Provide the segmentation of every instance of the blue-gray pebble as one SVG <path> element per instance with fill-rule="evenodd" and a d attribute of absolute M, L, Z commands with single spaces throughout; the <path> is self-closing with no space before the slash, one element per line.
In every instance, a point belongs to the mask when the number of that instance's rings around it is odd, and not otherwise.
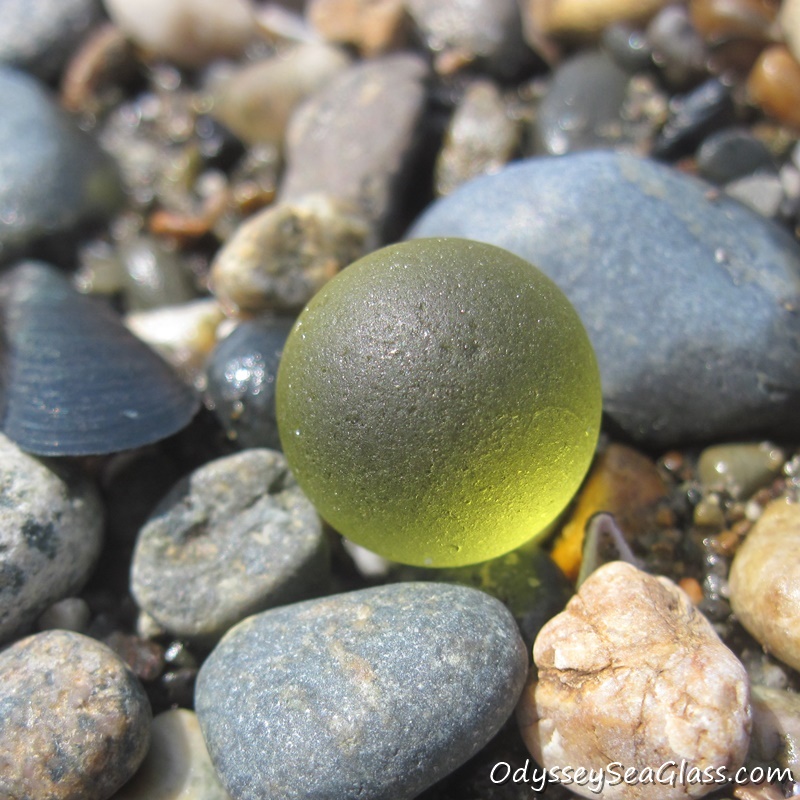
<path fill-rule="evenodd" d="M 411 229 L 409 237 L 460 236 L 499 245 L 536 264 L 561 287 L 579 312 L 595 348 L 601 372 L 605 413 L 623 432 L 640 442 L 660 447 L 768 432 L 790 435 L 800 430 L 800 346 L 800 248 L 788 233 L 703 182 L 652 161 L 614 152 L 585 152 L 558 158 L 532 159 L 509 166 L 496 175 L 475 179 L 430 207 Z"/>
<path fill-rule="evenodd" d="M 80 224 L 110 215 L 121 204 L 123 196 L 119 175 L 113 160 L 58 107 L 46 88 L 35 79 L 10 67 L 0 66 L 0 107 L 4 108 L 0 121 L 0 263 L 26 253 L 34 242 L 45 236 L 67 233 Z"/>
<path fill-rule="evenodd" d="M 228 633 L 200 669 L 196 691 L 196 710 L 215 768 L 232 797 L 242 800 L 313 798 L 317 800 L 401 800 L 411 798 L 459 766 L 486 744 L 511 714 L 526 678 L 528 658 L 512 615 L 500 602 L 472 588 L 434 583 L 400 583 L 310 601 L 265 612 L 245 620 Z"/>

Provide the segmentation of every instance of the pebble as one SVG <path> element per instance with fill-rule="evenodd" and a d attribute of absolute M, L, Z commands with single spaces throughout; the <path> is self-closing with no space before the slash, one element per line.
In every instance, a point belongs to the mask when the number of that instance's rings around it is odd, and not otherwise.
<path fill-rule="evenodd" d="M 151 728 L 151 744 L 148 753 L 134 777 L 113 796 L 112 800 L 229 800 L 230 797 L 220 783 L 212 766 L 195 713 L 187 709 L 180 708 L 169 710 L 155 716 Z"/>
<path fill-rule="evenodd" d="M 755 174 L 777 174 L 773 156 L 765 144 L 745 128 L 733 126 L 716 132 L 704 139 L 696 154 L 697 171 L 700 176 L 716 184 L 723 184 Z"/>
<path fill-rule="evenodd" d="M 590 473 L 579 493 L 573 509 L 554 542 L 551 553 L 553 560 L 571 581 L 577 579 L 582 560 L 584 535 L 588 522 L 598 513 L 605 512 L 614 515 L 620 528 L 632 540 L 655 528 L 659 509 L 665 505 L 667 498 L 667 486 L 651 458 L 633 448 L 617 443 L 612 443 L 597 456 Z"/>
<path fill-rule="evenodd" d="M 254 37 L 256 31 L 253 8 L 249 0 L 228 0 L 222 5 L 216 0 L 103 0 L 105 9 L 112 20 L 135 42 L 146 51 L 185 67 L 200 67 L 220 57 L 235 58 L 243 54 L 246 46 Z"/>
<path fill-rule="evenodd" d="M 785 499 L 777 499 L 768 505 L 737 551 L 730 569 L 729 581 L 731 607 L 742 625 L 773 655 L 795 669 L 800 669 L 800 619 L 797 612 L 800 607 L 800 505 L 788 503 Z"/>
<path fill-rule="evenodd" d="M 100 0 L 4 0 L 2 17 L 0 15 L 0 62 L 22 69 L 45 81 L 55 79 L 82 38 L 94 23 L 100 20 Z"/>
<path fill-rule="evenodd" d="M 435 190 L 440 195 L 449 194 L 459 185 L 478 175 L 495 173 L 512 158 L 519 145 L 521 131 L 519 122 L 512 118 L 500 90 L 491 80 L 482 79 L 470 84 L 454 113 L 448 126 L 435 168 Z"/>
<path fill-rule="evenodd" d="M 36 241 L 48 235 L 54 238 L 71 232 L 78 225 L 107 217 L 119 207 L 123 194 L 115 163 L 57 106 L 45 87 L 35 79 L 12 68 L 0 66 L 0 104 L 4 109 L 0 124 L 0 263 L 21 255 Z"/>
<path fill-rule="evenodd" d="M 762 175 L 756 174 L 739 178 L 726 184 L 724 188 L 726 195 L 733 198 L 762 216 L 769 219 L 777 219 L 784 207 L 785 197 L 783 185 L 778 175 Z"/>
<path fill-rule="evenodd" d="M 780 7 L 780 12 L 778 18 L 779 24 L 786 43 L 794 57 L 800 62 L 800 2 L 797 0 L 783 0 Z"/>
<path fill-rule="evenodd" d="M 413 194 L 419 183 L 419 165 L 425 137 L 420 130 L 427 104 L 426 82 L 429 70 L 422 57 L 410 54 L 396 54 L 356 64 L 338 75 L 325 87 L 306 102 L 291 119 L 287 133 L 286 152 L 287 167 L 279 193 L 279 200 L 296 201 L 308 194 L 322 192 L 357 208 L 375 228 L 379 239 L 395 239 L 407 222 L 412 209 L 419 201 Z"/>
<path fill-rule="evenodd" d="M 747 675 L 741 663 L 723 644 L 705 617 L 695 609 L 687 595 L 668 579 L 653 577 L 624 562 L 613 562 L 598 569 L 582 585 L 576 597 L 541 630 L 534 647 L 534 660 L 538 671 L 524 691 L 517 714 L 521 732 L 535 760 L 545 768 L 576 764 L 588 770 L 605 769 L 610 762 L 620 762 L 624 767 L 653 770 L 670 760 L 697 769 L 724 767 L 732 773 L 744 763 L 750 738 L 751 721 Z M 617 789 L 607 788 L 603 796 L 665 800 L 702 796 L 717 787 L 713 785 L 700 786 L 696 775 L 694 783 L 677 781 L 673 786 L 644 781 Z M 597 797 L 587 784 L 569 787 L 584 797 Z"/>
<path fill-rule="evenodd" d="M 369 227 L 359 212 L 334 195 L 308 194 L 271 205 L 244 221 L 216 254 L 211 267 L 210 286 L 217 299 L 230 314 L 246 316 L 268 311 L 299 311 L 323 285 L 342 269 L 363 255 L 366 249 Z"/>
<path fill-rule="evenodd" d="M 609 25 L 603 32 L 600 41 L 601 48 L 610 55 L 617 64 L 630 74 L 651 70 L 653 54 L 649 43 L 643 32 L 624 22 Z"/>
<path fill-rule="evenodd" d="M 407 40 L 408 28 L 405 0 L 307 0 L 306 17 L 311 24 L 326 40 L 355 46 L 364 57 L 374 57 L 400 47 Z"/>
<path fill-rule="evenodd" d="M 661 73 L 670 85 L 685 88 L 698 82 L 705 74 L 708 52 L 704 41 L 692 23 L 687 9 L 683 6 L 671 3 L 659 11 L 646 28 L 646 40 L 652 49 L 653 61 L 659 68 Z"/>
<path fill-rule="evenodd" d="M 277 147 L 281 146 L 289 119 L 295 108 L 305 99 L 319 90 L 351 62 L 343 49 L 322 43 L 306 43 L 241 68 L 225 79 L 214 91 L 214 99 L 211 115 L 247 144 L 269 144 Z"/>
<path fill-rule="evenodd" d="M 538 107 L 534 125 L 534 134 L 538 143 L 537 151 L 548 155 L 561 155 L 574 151 L 610 147 L 621 142 L 623 131 L 621 112 L 626 96 L 629 75 L 604 52 L 588 50 L 566 59 L 554 70 L 548 90 Z"/>
<path fill-rule="evenodd" d="M 771 41 L 774 37 L 774 22 L 776 14 L 776 4 L 759 0 L 690 0 L 689 9 L 692 23 L 701 35 L 712 44 L 719 44 L 731 40 L 741 45 L 746 41 L 755 41 L 762 44 Z"/>
<path fill-rule="evenodd" d="M 800 697 L 795 693 L 758 685 L 751 685 L 751 694 L 753 717 L 753 729 L 751 745 L 751 756 L 766 762 L 776 761 L 783 768 L 791 769 L 796 780 L 800 779 Z"/>
<path fill-rule="evenodd" d="M 767 114 L 774 117 L 781 122 L 800 129 L 800 65 L 784 45 L 775 45 L 765 49 L 758 58 L 749 75 L 746 86 L 750 100 Z"/>
<path fill-rule="evenodd" d="M 88 604 L 82 598 L 72 597 L 58 601 L 48 608 L 37 620 L 37 626 L 39 630 L 60 629 L 72 631 L 79 633 L 84 633 L 89 625 L 91 614 Z"/>
<path fill-rule="evenodd" d="M 614 425 L 636 441 L 666 447 L 689 441 L 723 440 L 778 429 L 784 437 L 799 429 L 795 409 L 800 395 L 800 360 L 796 345 L 800 322 L 793 310 L 800 301 L 796 279 L 800 263 L 800 248 L 783 230 L 735 202 L 720 196 L 707 184 L 646 159 L 615 153 L 596 152 L 528 160 L 507 166 L 497 175 L 476 178 L 431 206 L 412 227 L 409 237 L 461 236 L 495 244 L 528 259 L 555 280 L 576 307 L 596 351 L 602 377 L 605 413 Z"/>
<path fill-rule="evenodd" d="M 201 667 L 196 690 L 196 711 L 214 766 L 230 794 L 240 800 L 277 797 L 339 800 L 346 797 L 410 799 L 467 760 L 492 738 L 511 714 L 526 677 L 528 660 L 513 617 L 499 601 L 471 588 L 434 583 L 400 583 L 299 603 L 252 617 L 231 630 Z"/>
<path fill-rule="evenodd" d="M 546 0 L 523 0 L 523 15 L 532 29 L 544 36 L 568 39 L 582 39 L 599 36 L 609 25 L 622 22 L 631 23 L 641 23 L 647 20 L 671 0 Z"/>
<path fill-rule="evenodd" d="M 106 646 L 81 634 L 64 631 L 49 631 L 21 640 L 0 654 L 0 796 L 14 800 L 45 797 L 49 800 L 105 800 L 133 775 L 147 752 L 150 736 L 151 709 L 141 684 L 120 659 Z"/>
<path fill-rule="evenodd" d="M 208 463 L 180 482 L 157 507 L 137 538 L 131 569 L 131 591 L 139 606 L 172 634 L 210 644 L 243 618 L 258 611 L 325 592 L 328 581 L 328 548 L 320 521 L 313 507 L 297 486 L 281 453 L 265 449 L 252 449 Z"/>
<path fill-rule="evenodd" d="M 0 434 L 0 564 L 0 643 L 24 632 L 54 603 L 70 596 L 83 587 L 90 575 L 100 551 L 103 532 L 103 511 L 95 486 L 67 466 L 37 459 L 23 452 L 5 436 Z"/>
<path fill-rule="evenodd" d="M 521 77 L 534 63 L 533 54 L 524 41 L 519 7 L 516 0 L 470 0 L 469 4 L 458 0 L 406 0 L 406 8 L 434 56 L 436 71 L 446 75 L 473 64 L 500 79 L 510 80 Z"/>
<path fill-rule="evenodd" d="M 240 323 L 235 330 L 219 343 L 209 359 L 206 371 L 206 405 L 214 411 L 230 438 L 244 448 L 263 447 L 280 450 L 280 445 L 275 408 L 275 385 L 281 354 L 294 319 L 266 317 Z"/>

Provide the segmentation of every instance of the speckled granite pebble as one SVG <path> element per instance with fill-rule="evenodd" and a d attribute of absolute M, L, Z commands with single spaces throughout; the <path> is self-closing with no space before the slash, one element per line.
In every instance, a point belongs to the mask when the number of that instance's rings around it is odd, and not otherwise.
<path fill-rule="evenodd" d="M 0 122 L 0 263 L 20 254 L 33 242 L 44 235 L 66 233 L 80 223 L 110 215 L 122 201 L 122 190 L 114 163 L 56 104 L 43 85 L 30 76 L 9 67 L 0 67 L 0 104 L 4 110 Z"/>
<path fill-rule="evenodd" d="M 94 486 L 77 474 L 24 453 L 4 435 L 0 434 L 0 643 L 22 633 L 55 602 L 69 596 L 84 586 L 94 565 L 102 544 L 103 514 L 101 503 Z"/>
<path fill-rule="evenodd" d="M 326 591 L 328 576 L 328 549 L 316 511 L 295 482 L 281 453 L 265 449 L 252 449 L 208 463 L 178 484 L 156 509 L 138 536 L 131 571 L 131 590 L 141 608 L 172 634 L 211 642 L 220 637 L 226 630 L 249 614 Z"/>
<path fill-rule="evenodd" d="M 800 401 L 800 314 L 800 248 L 785 231 L 695 179 L 648 160 L 610 152 L 590 152 L 549 159 L 541 158 L 510 165 L 496 175 L 474 179 L 430 207 L 411 230 L 410 237 L 463 236 L 502 246 L 531 261 L 558 283 L 578 310 L 597 353 L 602 378 L 605 412 L 627 435 L 644 442 L 664 447 L 692 440 L 721 440 L 778 429 L 784 437 L 800 430 L 797 408 Z"/>
<path fill-rule="evenodd" d="M 477 590 L 434 583 L 402 583 L 320 599 L 266 612 L 248 619 L 229 632 L 202 667 L 197 682 L 196 709 L 214 766 L 231 795 L 238 800 L 312 798 L 319 800 L 408 800 L 464 762 L 494 735 L 512 711 L 527 673 L 527 655 L 512 617 L 500 602 Z"/>
<path fill-rule="evenodd" d="M 63 631 L 48 631 L 22 640 L 0 653 L 0 797 L 18 800 L 104 800 L 133 775 L 144 757 L 149 744 L 151 715 L 149 703 L 139 682 L 122 661 L 106 646 L 81 634 Z"/>

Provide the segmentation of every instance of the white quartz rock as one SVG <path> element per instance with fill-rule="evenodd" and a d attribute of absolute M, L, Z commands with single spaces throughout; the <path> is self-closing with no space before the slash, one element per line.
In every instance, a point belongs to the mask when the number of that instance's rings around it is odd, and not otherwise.
<path fill-rule="evenodd" d="M 605 770 L 605 783 L 600 793 L 597 784 L 570 784 L 569 789 L 586 797 L 667 800 L 705 795 L 720 785 L 700 783 L 704 769 L 711 778 L 719 777 L 710 770 L 727 770 L 730 775 L 744 763 L 752 726 L 746 670 L 680 588 L 666 578 L 652 576 L 624 562 L 613 562 L 598 569 L 584 583 L 563 612 L 547 622 L 534 643 L 535 672 L 520 701 L 518 719 L 523 737 L 534 758 L 545 768 L 564 767 Z M 607 768 L 616 763 L 612 770 L 621 775 L 628 769 L 638 771 L 629 784 L 618 779 Z M 685 781 L 680 780 L 680 767 L 685 761 Z"/>

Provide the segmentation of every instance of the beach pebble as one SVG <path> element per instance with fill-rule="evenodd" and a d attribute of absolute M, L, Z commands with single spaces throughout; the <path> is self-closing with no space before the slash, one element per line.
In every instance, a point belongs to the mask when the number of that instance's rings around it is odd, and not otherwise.
<path fill-rule="evenodd" d="M 235 330 L 217 345 L 208 362 L 206 373 L 206 404 L 217 416 L 230 438 L 243 448 L 262 447 L 281 449 L 275 407 L 275 382 L 284 344 L 294 320 L 286 317 L 265 317 L 240 323 Z"/>
<path fill-rule="evenodd" d="M 800 62 L 800 2 L 797 0 L 783 0 L 780 7 L 779 22 L 780 28 L 784 35 L 785 41 L 795 58 Z"/>
<path fill-rule="evenodd" d="M 0 643 L 28 630 L 36 619 L 54 603 L 70 596 L 84 586 L 100 552 L 103 530 L 103 511 L 96 489 L 89 481 L 68 467 L 35 458 L 24 452 L 0 433 L 0 502 L 3 512 L 0 516 Z"/>
<path fill-rule="evenodd" d="M 134 777 L 118 792 L 113 796 L 112 800 L 229 800 L 230 797 L 220 783 L 212 766 L 195 713 L 186 709 L 178 708 L 163 712 L 154 717 L 151 728 L 151 743 L 148 753 Z"/>
<path fill-rule="evenodd" d="M 261 610 L 325 592 L 328 580 L 328 549 L 319 517 L 292 477 L 281 453 L 264 449 L 252 449 L 210 462 L 179 483 L 157 507 L 137 538 L 131 572 L 131 591 L 140 607 L 172 634 L 211 643 L 242 618 Z"/>
<path fill-rule="evenodd" d="M 279 200 L 296 201 L 311 193 L 322 192 L 356 208 L 376 229 L 379 238 L 396 238 L 408 221 L 406 217 L 415 200 L 413 190 L 419 188 L 418 162 L 424 151 L 424 137 L 420 132 L 427 101 L 426 82 L 429 70 L 422 57 L 410 54 L 396 54 L 358 63 L 341 73 L 299 108 L 290 121 L 286 147 L 287 168 L 279 193 Z"/>
<path fill-rule="evenodd" d="M 247 144 L 269 144 L 280 148 L 284 137 L 286 126 L 293 110 L 306 98 L 321 88 L 350 63 L 350 59 L 342 49 L 321 43 L 306 43 L 241 68 L 225 79 L 213 90 L 214 98 L 211 115 Z"/>
<path fill-rule="evenodd" d="M 62 599 L 55 603 L 42 614 L 37 621 L 38 630 L 61 629 L 82 633 L 86 631 L 91 617 L 91 610 L 84 599 L 76 597 Z"/>
<path fill-rule="evenodd" d="M 306 16 L 313 27 L 328 41 L 354 45 L 367 59 L 399 47 L 407 39 L 408 27 L 405 0 L 307 0 Z"/>
<path fill-rule="evenodd" d="M 782 449 L 769 442 L 760 443 L 740 443 L 713 445 L 704 449 L 699 456 L 697 468 L 698 479 L 706 491 L 726 491 L 735 499 L 747 499 L 758 489 L 769 484 L 779 473 L 787 457 Z"/>
<path fill-rule="evenodd" d="M 519 6 L 516 0 L 470 0 L 469 4 L 458 0 L 406 0 L 406 7 L 429 48 L 434 53 L 437 72 L 447 74 L 474 63 L 498 78 L 511 79 L 519 77 L 533 62 L 533 54 L 523 39 Z"/>
<path fill-rule="evenodd" d="M 705 43 L 691 22 L 687 9 L 683 5 L 671 4 L 662 8 L 646 27 L 646 40 L 652 49 L 653 60 L 669 83 L 677 87 L 687 87 L 698 82 L 705 76 L 708 53 Z"/>
<path fill-rule="evenodd" d="M 20 255 L 37 240 L 47 235 L 55 236 L 69 233 L 79 224 L 106 218 L 118 208 L 123 198 L 119 176 L 113 160 L 102 151 L 91 138 L 81 131 L 70 117 L 60 110 L 44 86 L 35 79 L 12 68 L 0 66 L 0 104 L 4 109 L 0 122 L 0 263 Z"/>
<path fill-rule="evenodd" d="M 477 80 L 467 88 L 449 123 L 444 142 L 435 166 L 435 188 L 439 195 L 449 194 L 459 185 L 478 175 L 496 172 L 511 159 L 518 146 L 521 132 L 519 122 L 513 119 L 500 91 L 495 84 L 488 80 Z"/>
<path fill-rule="evenodd" d="M 709 185 L 654 162 L 619 153 L 588 152 L 551 159 L 533 159 L 509 165 L 495 175 L 476 178 L 435 203 L 415 222 L 409 237 L 461 236 L 495 244 L 531 261 L 555 281 L 576 307 L 594 345 L 601 371 L 606 416 L 632 439 L 665 447 L 692 440 L 716 440 L 780 430 L 784 437 L 800 428 L 796 410 L 800 397 L 800 353 L 795 345 L 800 332 L 800 319 L 794 311 L 800 300 L 796 275 L 800 269 L 800 248 L 785 231 L 736 202 L 719 196 Z"/>
<path fill-rule="evenodd" d="M 616 761 L 628 768 L 653 770 L 668 761 L 687 762 L 691 769 L 724 768 L 733 772 L 744 763 L 750 738 L 751 724 L 747 675 L 741 663 L 722 643 L 706 618 L 694 608 L 686 594 L 665 577 L 653 577 L 624 562 L 613 562 L 598 569 L 584 582 L 565 610 L 545 625 L 534 644 L 534 661 L 538 671 L 524 691 L 518 710 L 519 728 L 535 760 L 545 768 L 570 765 L 599 770 Z M 701 796 L 716 788 L 713 784 L 701 786 L 697 777 L 670 785 L 648 782 L 608 785 L 601 796 L 609 798 L 668 800 Z M 595 797 L 588 784 L 569 787 L 584 797 Z"/>
<path fill-rule="evenodd" d="M 800 695 L 795 693 L 759 685 L 751 685 L 751 694 L 753 717 L 753 728 L 751 744 L 751 756 L 766 762 L 776 760 L 780 766 L 792 770 L 795 780 L 800 780 Z"/>
<path fill-rule="evenodd" d="M 714 133 L 705 138 L 696 154 L 697 169 L 700 176 L 716 184 L 725 184 L 738 178 L 742 178 L 754 174 L 777 174 L 774 158 L 766 145 L 746 128 L 738 127 L 729 127 Z"/>
<path fill-rule="evenodd" d="M 92 25 L 101 19 L 99 0 L 4 0 L 0 17 L 0 61 L 27 71 L 46 81 L 56 78 L 72 52 Z"/>
<path fill-rule="evenodd" d="M 49 800 L 105 800 L 134 774 L 148 749 L 151 718 L 150 706 L 140 683 L 122 661 L 107 646 L 80 634 L 64 631 L 49 631 L 21 640 L 0 654 L 0 796 L 14 800 L 45 797 Z"/>
<path fill-rule="evenodd" d="M 796 129 L 800 129 L 800 65 L 785 45 L 775 45 L 765 49 L 758 58 L 749 75 L 746 86 L 748 95 L 752 102 L 768 115 Z"/>
<path fill-rule="evenodd" d="M 328 800 L 355 797 L 409 800 L 466 761 L 491 739 L 512 712 L 526 676 L 528 657 L 512 616 L 500 602 L 477 590 L 437 583 L 401 583 L 324 598 L 269 611 L 245 620 L 228 633 L 201 668 L 196 689 L 196 711 L 214 766 L 230 794 L 238 800 L 309 798 Z"/>
<path fill-rule="evenodd" d="M 553 72 L 549 87 L 537 110 L 534 127 L 539 152 L 551 155 L 559 155 L 580 150 L 611 147 L 621 142 L 623 131 L 621 111 L 625 99 L 628 82 L 628 74 L 606 54 L 600 51 L 586 50 L 563 61 Z"/>
<path fill-rule="evenodd" d="M 360 213 L 334 195 L 311 194 L 270 205 L 243 222 L 215 256 L 210 272 L 210 286 L 217 299 L 232 314 L 250 315 L 266 311 L 299 311 L 322 286 L 343 268 L 364 254 L 369 227 Z"/>
<path fill-rule="evenodd" d="M 800 505 L 779 499 L 770 503 L 738 549 L 731 566 L 729 579 L 731 607 L 742 625 L 772 654 L 795 669 L 800 669 Z"/>
<path fill-rule="evenodd" d="M 255 35 L 254 11 L 249 0 L 227 0 L 223 5 L 216 0 L 103 0 L 108 15 L 132 40 L 147 51 L 185 67 L 200 67 L 219 57 L 237 58 Z"/>

